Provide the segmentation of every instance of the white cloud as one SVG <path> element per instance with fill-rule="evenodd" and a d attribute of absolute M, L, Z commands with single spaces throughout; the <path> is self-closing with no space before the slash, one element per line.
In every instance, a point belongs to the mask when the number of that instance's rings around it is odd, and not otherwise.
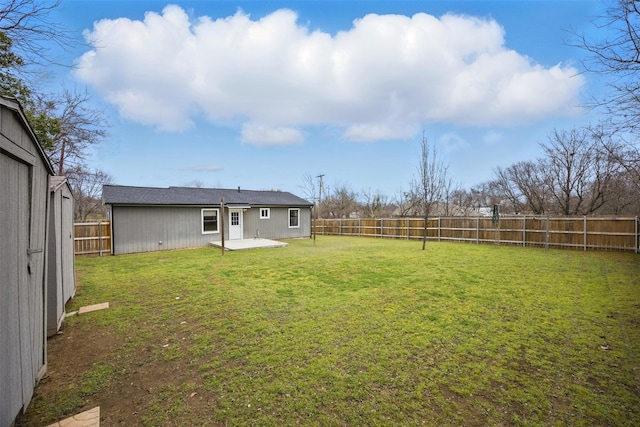
<path fill-rule="evenodd" d="M 343 138 L 352 141 L 368 141 L 385 140 L 397 138 L 408 138 L 415 134 L 417 128 L 417 124 L 400 122 L 398 123 L 359 123 L 348 126 L 342 134 Z"/>
<path fill-rule="evenodd" d="M 284 126 L 274 126 L 251 124 L 244 124 L 242 130 L 242 142 L 260 146 L 274 146 L 295 144 L 304 140 L 304 135 L 300 130 Z"/>
<path fill-rule="evenodd" d="M 119 19 L 99 21 L 84 35 L 94 48 L 78 59 L 77 76 L 103 94 L 125 118 L 166 130 L 179 130 L 192 126 L 195 117 L 202 116 L 213 122 L 225 122 L 231 119 L 244 121 L 242 136 L 244 142 L 261 145 L 280 145 L 304 140 L 304 126 L 325 125 L 342 129 L 344 139 L 363 140 L 405 138 L 425 123 L 432 122 L 484 126 L 505 126 L 549 117 L 576 113 L 577 98 L 584 81 L 574 68 L 562 65 L 546 68 L 505 47 L 504 30 L 496 21 L 464 16 L 446 15 L 439 18 L 422 13 L 411 16 L 370 14 L 353 22 L 352 28 L 331 35 L 321 31 L 312 31 L 297 22 L 297 15 L 289 10 L 278 10 L 256 21 L 242 12 L 217 20 L 206 16 L 190 20 L 186 12 L 178 6 L 167 6 L 161 14 L 148 12 L 142 21 Z"/>

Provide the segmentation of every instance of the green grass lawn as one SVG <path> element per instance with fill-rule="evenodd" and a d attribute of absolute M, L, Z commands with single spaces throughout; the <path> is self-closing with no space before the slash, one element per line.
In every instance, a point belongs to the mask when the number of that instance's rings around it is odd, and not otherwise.
<path fill-rule="evenodd" d="M 82 375 L 84 383 L 34 400 L 32 411 L 46 413 L 68 401 L 66 411 L 103 404 L 103 418 L 110 419 L 103 402 L 113 398 L 113 386 L 125 394 L 136 372 L 156 367 L 162 378 L 149 393 L 137 397 L 136 419 L 143 425 L 295 425 L 346 426 L 383 425 L 593 425 L 640 426 L 640 255 L 626 253 L 565 251 L 428 242 L 426 251 L 420 251 L 420 242 L 319 236 L 315 246 L 312 240 L 291 241 L 289 247 L 226 253 L 210 248 L 76 260 L 76 269 L 82 272 L 78 294 L 68 310 L 109 300 L 111 309 L 68 319 L 65 331 L 90 325 L 92 330 L 117 335 L 120 343 Z"/>

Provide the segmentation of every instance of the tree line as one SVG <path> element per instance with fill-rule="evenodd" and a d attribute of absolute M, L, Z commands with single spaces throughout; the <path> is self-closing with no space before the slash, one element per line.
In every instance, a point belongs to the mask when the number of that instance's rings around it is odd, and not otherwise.
<path fill-rule="evenodd" d="M 604 126 L 562 130 L 554 129 L 541 146 L 542 156 L 535 160 L 521 161 L 506 167 L 496 167 L 491 180 L 467 189 L 453 183 L 445 163 L 438 160 L 435 146 L 423 137 L 421 157 L 416 168 L 416 178 L 408 185 L 408 189 L 391 196 L 369 190 L 356 191 L 344 183 L 327 188 L 321 196 L 313 176 L 305 176 L 304 192 L 309 199 L 318 201 L 317 215 L 324 218 L 415 216 L 464 216 L 488 214 L 488 208 L 498 205 L 503 214 L 600 215 L 640 214 L 640 160 L 637 149 L 607 134 Z"/>

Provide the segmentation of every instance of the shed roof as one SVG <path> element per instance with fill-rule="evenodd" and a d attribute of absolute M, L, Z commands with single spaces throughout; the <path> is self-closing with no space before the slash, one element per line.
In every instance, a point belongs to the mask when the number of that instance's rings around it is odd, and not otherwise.
<path fill-rule="evenodd" d="M 180 187 L 157 188 L 153 187 L 143 187 L 112 185 L 103 185 L 103 203 L 113 205 L 180 205 L 203 206 L 219 205 L 223 197 L 225 205 L 274 206 L 313 206 L 310 202 L 288 192 L 278 191 L 265 191 L 230 189 Z"/>
<path fill-rule="evenodd" d="M 68 180 L 66 176 L 51 176 L 50 179 L 50 191 L 55 192 L 59 190 L 62 186 L 66 185 L 70 188 Z"/>
<path fill-rule="evenodd" d="M 49 175 L 53 175 L 54 173 L 53 167 L 50 160 L 44 150 L 36 135 L 28 121 L 21 105 L 15 98 L 3 95 L 0 95 L 0 105 L 14 112 L 18 117 L 25 130 L 29 135 L 34 143 L 37 151 L 43 161 Z"/>

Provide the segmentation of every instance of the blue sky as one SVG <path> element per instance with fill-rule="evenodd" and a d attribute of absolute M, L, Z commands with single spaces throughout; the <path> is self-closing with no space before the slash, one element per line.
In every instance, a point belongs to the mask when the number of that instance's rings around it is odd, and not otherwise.
<path fill-rule="evenodd" d="M 61 71 L 50 85 L 88 89 L 97 107 L 105 110 L 110 122 L 109 137 L 93 151 L 89 164 L 110 173 L 118 184 L 149 186 L 188 185 L 195 182 L 211 187 L 285 190 L 302 195 L 303 176 L 324 174 L 326 187 L 346 185 L 356 192 L 380 192 L 390 197 L 407 189 L 417 167 L 420 142 L 423 132 L 449 166 L 450 178 L 466 188 L 493 178 L 493 169 L 540 156 L 539 145 L 554 128 L 564 129 L 596 120 L 579 106 L 599 88 L 591 76 L 579 74 L 582 51 L 567 44 L 570 29 L 593 32 L 590 20 L 602 6 L 598 1 L 293 1 L 148 1 L 64 0 L 56 16 L 85 43 L 66 55 L 77 67 Z"/>

